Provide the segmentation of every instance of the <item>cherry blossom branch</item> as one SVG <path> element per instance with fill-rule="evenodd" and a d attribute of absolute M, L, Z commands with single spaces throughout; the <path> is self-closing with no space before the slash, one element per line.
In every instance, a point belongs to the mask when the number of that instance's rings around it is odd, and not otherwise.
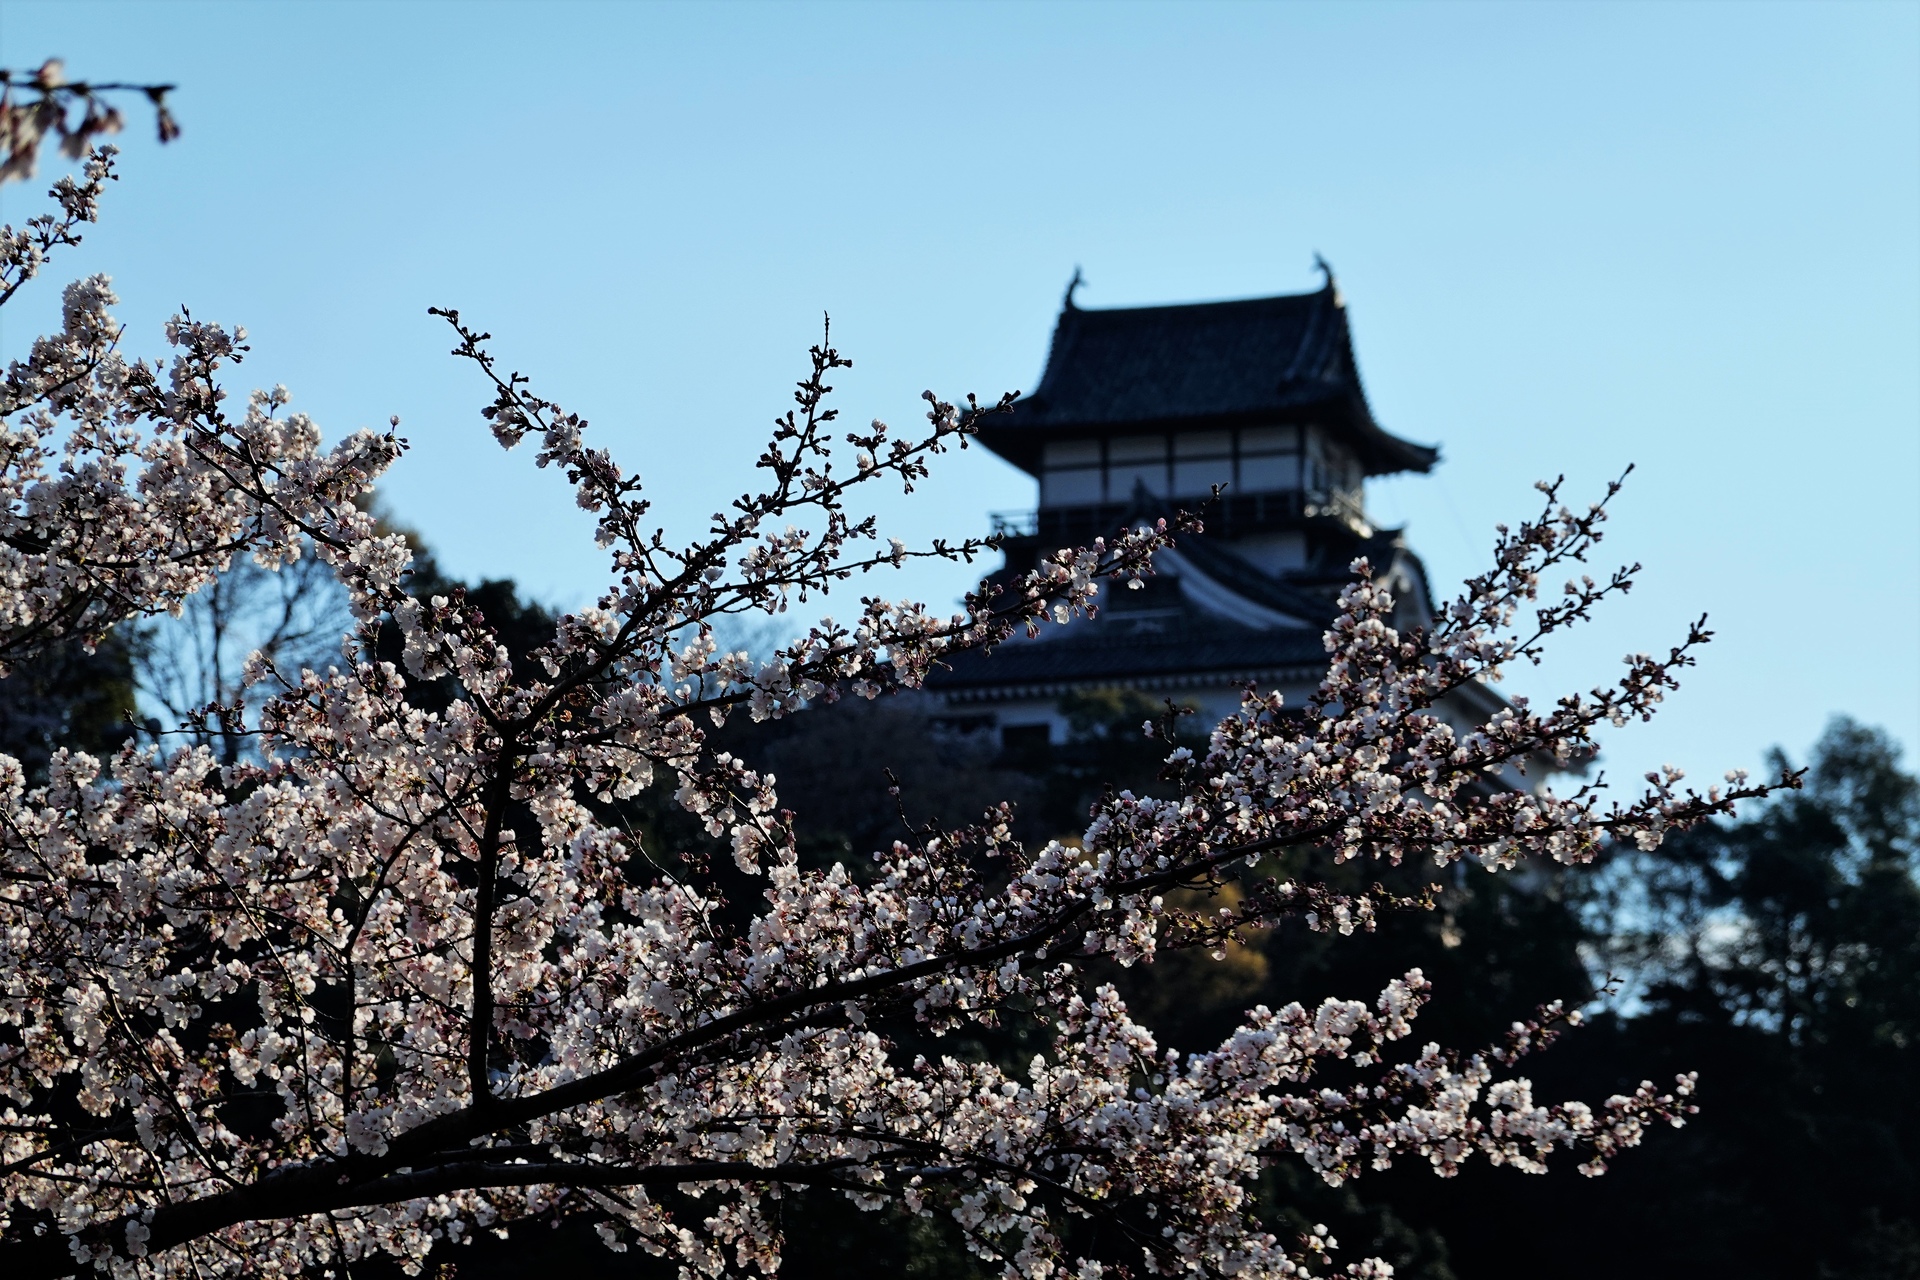
<path fill-rule="evenodd" d="M 0 150 L 7 152 L 0 164 L 0 182 L 31 178 L 36 170 L 40 148 L 45 139 L 58 137 L 61 151 L 75 161 L 85 156 L 94 138 L 119 133 L 125 124 L 121 110 L 102 95 L 136 92 L 146 98 L 155 112 L 158 139 L 163 145 L 179 137 L 181 130 L 165 101 L 176 85 L 68 81 L 61 59 L 48 59 L 33 73 L 0 69 Z M 76 122 L 69 117 L 75 109 L 82 113 Z"/>
<path fill-rule="evenodd" d="M 1574 581 L 1542 605 L 1541 580 L 1587 559 L 1600 540 L 1606 501 L 1570 510 L 1549 483 L 1540 516 L 1498 536 L 1493 564 L 1425 629 L 1396 630 L 1394 599 L 1361 560 L 1325 635 L 1328 673 L 1301 709 L 1253 689 L 1201 746 L 1167 752 L 1168 796 L 1103 795 L 1076 843 L 1023 844 L 1005 804 L 960 827 L 926 827 L 875 853 L 872 876 L 804 866 L 776 778 L 717 748 L 707 730 L 738 710 L 761 720 L 914 688 L 951 655 L 1097 614 L 1106 589 L 1138 587 L 1195 517 L 1124 529 L 973 592 L 949 615 L 869 595 L 849 623 L 824 619 L 764 661 L 719 651 L 714 619 L 795 602 L 917 555 L 971 561 L 988 539 L 907 548 L 843 509 L 858 484 L 916 483 L 992 409 L 929 397 L 925 433 L 835 432 L 830 376 L 847 362 L 823 339 L 757 463 L 763 479 L 681 548 L 647 526 L 648 497 L 571 415 L 495 364 L 485 335 L 440 311 L 491 390 L 483 418 L 504 447 L 536 436 L 536 463 L 562 469 L 612 561 L 609 587 L 520 668 L 464 594 L 416 598 L 405 545 L 353 504 L 405 442 L 364 432 L 329 452 L 277 389 L 229 416 L 217 377 L 244 336 L 180 316 L 170 370 L 121 358 L 104 280 L 69 289 L 66 328 L 9 371 L 0 537 L 0 653 L 176 604 L 242 551 L 273 565 L 310 549 L 340 577 L 359 623 L 334 668 L 294 673 L 254 659 L 247 680 L 276 690 L 252 728 L 260 763 L 222 767 L 206 750 L 127 749 L 108 762 L 62 752 L 39 789 L 0 758 L 0 1156 L 0 1269 L 27 1276 L 143 1268 L 155 1274 L 287 1275 L 383 1253 L 417 1259 L 431 1241 L 538 1214 L 583 1212 L 612 1234 L 701 1267 L 721 1249 L 771 1275 L 780 1259 L 764 1203 L 773 1184 L 830 1187 L 868 1203 L 946 1212 L 974 1246 L 1028 1275 L 1075 1265 L 1055 1216 L 1098 1215 L 1164 1272 L 1294 1275 L 1328 1266 L 1330 1236 L 1282 1240 L 1251 1218 L 1246 1187 L 1273 1158 L 1303 1158 L 1329 1181 L 1416 1154 L 1445 1174 L 1471 1153 L 1528 1171 L 1569 1149 L 1591 1170 L 1689 1108 L 1690 1079 L 1599 1104 L 1535 1105 L 1527 1081 L 1496 1075 L 1557 1025 L 1550 1010 L 1497 1050 L 1399 1052 L 1428 990 L 1415 970 L 1368 1002 L 1260 1008 L 1220 1047 L 1184 1056 L 1162 1048 L 1082 966 L 1095 957 L 1130 966 L 1290 918 L 1344 937 L 1431 895 L 1339 890 L 1311 869 L 1327 862 L 1585 862 L 1613 841 L 1643 846 L 1799 778 L 1692 789 L 1670 768 L 1616 800 L 1604 780 L 1522 790 L 1517 770 L 1590 757 L 1602 727 L 1652 715 L 1709 635 L 1702 620 L 1664 657 L 1633 655 L 1616 682 L 1536 710 L 1519 697 L 1465 723 L 1461 698 L 1631 586 L 1634 569 Z M 950 1057 L 901 1061 L 890 1029 L 935 1036 L 1032 1008 L 1057 1013 L 1056 1038 L 1022 1078 Z M 666 875 L 618 814 L 661 776 L 703 833 Z M 14 256 L 21 269 L 78 225 L 53 221 Z M 737 872 L 764 897 L 743 917 L 721 895 Z M 1169 903 L 1176 887 L 1214 896 L 1233 887 L 1237 906 Z M 699 1205 L 687 1227 L 647 1187 Z"/>

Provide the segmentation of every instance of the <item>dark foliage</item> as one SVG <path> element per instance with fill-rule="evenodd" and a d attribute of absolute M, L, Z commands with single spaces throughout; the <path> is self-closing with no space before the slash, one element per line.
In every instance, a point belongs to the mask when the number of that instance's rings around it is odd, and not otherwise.
<path fill-rule="evenodd" d="M 51 754 L 60 746 L 102 757 L 113 754 L 132 734 L 128 719 L 134 710 L 134 648 L 123 633 L 116 630 L 89 654 L 78 641 L 64 641 L 13 665 L 10 674 L 0 681 L 0 751 L 21 761 L 29 787 L 45 783 Z"/>
<path fill-rule="evenodd" d="M 806 715 L 755 726 L 743 716 L 733 722 L 729 736 L 743 755 L 778 777 L 782 803 L 794 810 L 802 837 L 802 855 L 823 865 L 842 860 L 856 873 L 869 867 L 872 853 L 928 824 L 954 825 L 975 820 L 990 806 L 1003 800 L 1015 803 L 1019 834 L 1031 838 L 1046 832 L 1038 818 L 1046 794 L 1040 778 L 1001 757 L 998 743 L 985 734 L 942 727 L 895 700 L 870 702 L 849 700 L 818 716 Z"/>
<path fill-rule="evenodd" d="M 1463 1046 L 1490 1042 L 1515 1018 L 1556 997 L 1577 1005 L 1597 995 L 1597 971 L 1622 973 L 1627 984 L 1608 1012 L 1529 1063 L 1542 1096 L 1597 1099 L 1690 1069 L 1702 1074 L 1702 1112 L 1685 1130 L 1656 1132 L 1597 1181 L 1564 1170 L 1543 1179 L 1473 1162 L 1453 1181 L 1409 1165 L 1332 1190 L 1289 1161 L 1276 1165 L 1261 1191 L 1278 1221 L 1330 1224 L 1349 1253 L 1374 1252 L 1424 1280 L 1537 1274 L 1537 1258 L 1565 1276 L 1920 1277 L 1920 939 L 1920 789 L 1882 733 L 1839 721 L 1815 749 L 1807 791 L 1598 869 L 1493 875 L 1468 866 L 1449 870 L 1434 910 L 1394 916 L 1358 945 L 1291 927 L 1247 938 L 1219 961 L 1193 951 L 1110 975 L 1164 1042 L 1185 1049 L 1216 1042 L 1248 1005 L 1368 991 L 1416 964 L 1436 982 L 1438 998 L 1422 1018 L 1419 1037 Z M 977 749 L 913 771 L 947 802 L 920 801 L 928 814 L 995 791 L 1010 766 L 1040 783 L 1041 830 L 1068 835 L 1103 780 L 1150 792 L 1162 743 L 1142 738 L 1140 722 L 1167 710 L 1135 693 L 1087 694 L 1062 707 L 1074 732 L 1042 757 L 991 761 Z M 826 796 L 867 711 L 788 721 L 766 760 L 811 761 L 802 807 L 899 820 L 883 790 Z M 902 1234 L 875 1218 L 826 1210 L 796 1234 L 796 1261 L 864 1248 L 836 1234 L 853 1230 L 882 1250 L 939 1246 L 939 1233 Z M 1031 1053 L 1038 1028 L 1007 1026 L 999 1039 L 939 1047 L 1014 1061 Z M 907 711 L 889 711 L 888 740 L 915 737 Z M 940 738 L 922 728 L 918 754 L 940 758 Z M 917 790 L 903 776 L 903 801 L 911 813 Z"/>
<path fill-rule="evenodd" d="M 1573 1045 L 1592 1076 L 1662 1071 L 1682 1062 L 1702 1072 L 1702 1115 L 1686 1132 L 1665 1138 L 1651 1159 L 1623 1163 L 1599 1193 L 1625 1220 L 1640 1220 L 1653 1265 L 1634 1251 L 1636 1269 L 1655 1276 L 1699 1274 L 1701 1266 L 1747 1276 L 1920 1277 L 1920 880 L 1920 781 L 1899 767 L 1898 750 L 1883 733 L 1841 720 L 1815 746 L 1806 790 L 1780 799 L 1744 821 L 1701 829 L 1650 857 L 1627 858 L 1605 871 L 1598 904 L 1616 913 L 1613 949 L 1617 964 L 1645 987 L 1644 1010 L 1589 1033 L 1592 1045 Z M 1608 1274 L 1607 1259 L 1626 1266 L 1629 1252 L 1617 1246 L 1590 1251 L 1585 1274 Z"/>
<path fill-rule="evenodd" d="M 1920 882 L 1920 783 L 1899 768 L 1897 751 L 1883 734 L 1841 720 L 1814 749 L 1808 787 L 1746 817 L 1675 838 L 1655 854 L 1623 856 L 1594 875 L 1566 878 L 1583 896 L 1554 910 L 1541 900 L 1515 910 L 1502 882 L 1475 884 L 1473 914 L 1502 917 L 1492 932 L 1463 929 L 1457 947 L 1426 953 L 1441 995 L 1431 1013 L 1458 999 L 1488 1019 L 1531 1000 L 1542 967 L 1568 975 L 1580 945 L 1627 980 L 1617 1006 L 1531 1063 L 1539 1095 L 1596 1099 L 1686 1070 L 1699 1071 L 1701 1113 L 1681 1132 L 1657 1132 L 1592 1183 L 1572 1176 L 1534 1178 L 1480 1165 L 1445 1183 L 1411 1167 L 1366 1180 L 1355 1189 L 1422 1235 L 1444 1239 L 1445 1254 L 1406 1261 L 1401 1274 L 1490 1278 L 1539 1273 L 1528 1259 L 1550 1260 L 1552 1275 L 1570 1277 L 1855 1277 L 1878 1280 L 1920 1276 L 1920 1059 Z M 1364 1206 L 1348 1206 L 1345 1222 L 1364 1228 Z M 1364 1245 L 1366 1230 L 1348 1229 L 1348 1244 Z"/>
<path fill-rule="evenodd" d="M 415 549 L 413 565 L 406 586 L 412 597 L 424 601 L 437 597 L 459 600 L 482 616 L 508 650 L 516 674 L 524 674 L 532 652 L 553 640 L 556 614 L 539 604 L 522 599 L 512 579 L 487 579 L 471 585 L 449 577 L 411 531 L 401 529 Z M 429 710 L 444 710 L 454 698 L 454 685 L 450 678 L 414 686 L 408 699 Z M 383 622 L 377 653 L 381 660 L 401 665 L 403 644 L 398 629 L 390 620 Z"/>

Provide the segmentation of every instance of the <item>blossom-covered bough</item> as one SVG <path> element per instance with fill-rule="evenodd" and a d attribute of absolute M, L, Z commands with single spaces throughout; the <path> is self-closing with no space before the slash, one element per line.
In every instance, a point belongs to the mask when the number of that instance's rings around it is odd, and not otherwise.
<path fill-rule="evenodd" d="M 992 408 L 930 401 L 925 432 L 835 431 L 827 378 L 845 361 L 824 341 L 757 466 L 761 481 L 684 548 L 651 529 L 640 482 L 586 442 L 586 425 L 496 366 L 482 334 L 439 312 L 494 395 L 484 414 L 499 442 L 564 471 L 612 563 L 609 586 L 522 669 L 465 599 L 407 595 L 408 547 L 354 504 L 405 445 L 391 433 L 354 435 L 328 452 L 277 390 L 230 417 L 215 375 L 242 335 L 180 317 L 170 369 L 121 358 L 104 279 L 70 288 L 63 330 L 7 372 L 0 653 L 17 653 L 171 607 L 241 553 L 272 564 L 310 548 L 339 574 L 360 624 L 328 671 L 252 670 L 276 692 L 257 721 L 255 761 L 223 767 L 204 750 L 130 747 L 107 762 L 64 752 L 39 790 L 0 756 L 0 1275 L 340 1275 L 356 1259 L 388 1253 L 415 1267 L 435 1248 L 530 1218 L 591 1217 L 610 1247 L 664 1254 L 693 1275 L 776 1270 L 781 1246 L 774 1203 L 799 1187 L 839 1191 L 870 1207 L 949 1217 L 976 1252 L 1016 1276 L 1387 1274 L 1384 1263 L 1336 1261 L 1325 1234 L 1281 1238 L 1255 1220 L 1249 1188 L 1267 1162 L 1298 1157 L 1335 1183 L 1407 1158 L 1446 1174 L 1475 1156 L 1537 1172 L 1564 1150 L 1588 1173 L 1689 1109 L 1690 1078 L 1588 1105 L 1539 1103 L 1511 1065 L 1578 1015 L 1553 1006 L 1520 1020 L 1502 1043 L 1456 1053 L 1412 1038 L 1430 987 L 1417 969 L 1371 998 L 1254 1009 L 1218 1048 L 1184 1055 L 1159 1045 L 1109 988 L 1082 979 L 1090 958 L 1130 965 L 1292 918 L 1346 936 L 1420 900 L 1275 874 L 1279 854 L 1307 850 L 1340 862 L 1584 863 L 1611 840 L 1647 846 L 1768 786 L 1689 791 L 1671 770 L 1618 802 L 1595 779 L 1564 795 L 1488 784 L 1518 763 L 1586 758 L 1601 725 L 1649 715 L 1708 634 L 1701 625 L 1665 657 L 1633 656 L 1617 683 L 1539 710 L 1518 700 L 1466 733 L 1435 713 L 1450 691 L 1497 676 L 1631 583 L 1630 570 L 1539 600 L 1542 579 L 1573 571 L 1600 539 L 1605 504 L 1569 509 L 1549 484 L 1541 517 L 1499 535 L 1494 565 L 1421 632 L 1390 627 L 1392 600 L 1360 562 L 1328 634 L 1329 674 L 1303 709 L 1253 690 L 1200 751 L 1170 751 L 1167 800 L 1117 793 L 1097 803 L 1079 844 L 1021 845 L 1005 809 L 877 851 L 870 874 L 803 866 L 775 784 L 710 741 L 716 724 L 916 687 L 945 655 L 1094 613 L 1105 590 L 1135 586 L 1193 518 L 1123 531 L 972 596 L 951 616 L 873 596 L 758 663 L 715 641 L 728 615 L 772 612 L 916 555 L 972 560 L 981 540 L 911 549 L 846 511 L 849 492 L 880 481 L 912 486 Z M 897 1047 L 1039 1008 L 1052 1020 L 1052 1045 L 1021 1072 Z M 733 856 L 714 865 L 630 835 L 617 807 L 658 780 Z M 92 218 L 108 159 L 54 190 L 69 225 Z M 46 245 L 9 232 L 6 272 L 30 272 Z M 459 690 L 438 712 L 408 692 L 431 680 Z"/>
<path fill-rule="evenodd" d="M 166 104 L 174 84 L 72 81 L 66 75 L 63 61 L 53 57 L 31 72 L 0 68 L 0 154 L 0 183 L 31 178 L 35 174 L 43 144 L 57 138 L 61 152 L 75 161 L 85 157 L 97 138 L 121 132 L 126 120 L 113 98 L 136 93 L 146 98 L 154 111 L 157 136 L 162 145 L 180 137 L 180 127 Z"/>
<path fill-rule="evenodd" d="M 174 608 L 243 552 L 270 568 L 298 555 L 313 537 L 344 546 L 331 529 L 350 514 L 353 502 L 399 452 L 394 436 L 361 431 L 322 453 L 318 429 L 303 414 L 280 415 L 285 389 L 252 395 L 242 416 L 230 416 L 216 374 L 245 353 L 244 332 L 176 316 L 166 334 L 179 352 L 168 367 L 124 357 L 108 279 L 95 275 L 66 287 L 60 333 L 36 339 L 26 357 L 11 364 L 0 384 L 0 667 L 59 639 L 96 640 L 117 621 Z M 51 189 L 58 211 L 0 231 L 0 305 L 37 274 L 49 251 L 80 242 L 78 228 L 97 219 L 100 198 L 112 174 L 113 150 L 89 153 L 81 178 L 64 177 Z"/>

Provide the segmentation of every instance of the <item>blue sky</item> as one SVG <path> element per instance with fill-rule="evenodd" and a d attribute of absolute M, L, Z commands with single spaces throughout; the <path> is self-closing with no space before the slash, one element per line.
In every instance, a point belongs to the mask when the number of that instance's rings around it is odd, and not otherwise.
<path fill-rule="evenodd" d="M 493 446 L 475 412 L 486 398 L 425 307 L 456 305 L 653 486 L 663 524 L 685 532 L 750 482 L 752 452 L 786 399 L 825 311 L 856 368 L 838 381 L 845 416 L 911 423 L 922 387 L 990 395 L 1036 382 L 1065 281 L 1081 265 L 1088 307 L 1196 300 L 1310 289 L 1316 250 L 1339 271 L 1374 411 L 1393 431 L 1444 449 L 1437 473 L 1373 485 L 1375 515 L 1406 527 L 1442 589 L 1480 566 L 1492 523 L 1529 513 L 1534 479 L 1565 473 L 1576 496 L 1636 463 L 1605 550 L 1647 566 L 1635 595 L 1508 688 L 1540 696 L 1610 678 L 1623 652 L 1664 649 L 1704 610 L 1720 635 L 1661 718 L 1608 740 L 1615 776 L 1670 761 L 1709 777 L 1778 743 L 1802 753 L 1831 713 L 1846 712 L 1920 740 L 1920 4 L 1420 5 L 116 4 L 5 2 L 0 64 L 20 67 L 57 53 L 77 76 L 175 80 L 184 138 L 161 151 L 141 121 L 102 226 L 8 316 L 0 347 L 13 354 L 53 318 L 59 280 L 94 269 L 114 275 L 135 351 L 158 352 L 160 320 L 176 305 L 250 328 L 254 352 L 239 381 L 284 384 L 333 433 L 399 416 L 414 447 L 384 490 L 457 574 L 514 577 L 544 600 L 574 606 L 594 594 L 605 568 L 559 481 Z M 1032 506 L 1032 481 L 978 449 L 952 459 L 919 494 L 878 507 L 903 537 L 982 531 L 987 511 Z M 969 583 L 965 571 L 916 570 L 863 588 L 947 602 Z M 7 217 L 27 213 L 30 188 L 5 192 Z"/>

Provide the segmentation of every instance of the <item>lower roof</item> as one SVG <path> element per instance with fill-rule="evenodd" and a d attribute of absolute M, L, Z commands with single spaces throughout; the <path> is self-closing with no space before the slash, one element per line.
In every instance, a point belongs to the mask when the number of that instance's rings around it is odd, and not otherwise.
<path fill-rule="evenodd" d="M 1104 618 L 1094 623 L 1076 622 L 1065 635 L 1013 640 L 989 651 L 969 650 L 954 655 L 927 679 L 925 688 L 958 701 L 988 701 L 1014 697 L 1055 695 L 1074 687 L 1161 684 L 1176 676 L 1181 684 L 1228 684 L 1250 681 L 1265 683 L 1324 671 L 1328 659 L 1320 629 L 1303 627 L 1255 630 L 1181 611 L 1164 618 Z"/>

